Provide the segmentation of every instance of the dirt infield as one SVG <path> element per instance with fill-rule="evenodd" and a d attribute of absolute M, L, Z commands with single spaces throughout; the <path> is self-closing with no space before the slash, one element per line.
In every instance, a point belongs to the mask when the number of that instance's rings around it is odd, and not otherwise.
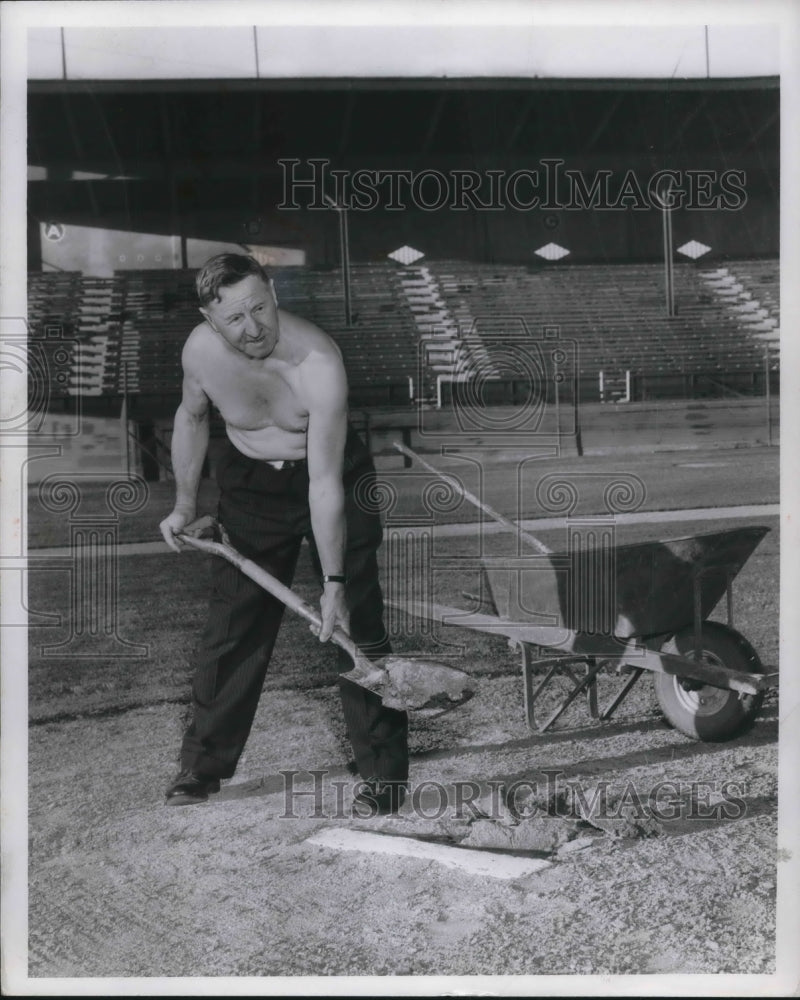
<path fill-rule="evenodd" d="M 613 724 L 529 738 L 520 720 L 518 678 L 485 679 L 472 705 L 436 728 L 415 729 L 413 780 L 429 794 L 417 818 L 404 807 L 405 820 L 338 819 L 333 781 L 347 783 L 331 689 L 310 695 L 274 691 L 263 705 L 241 771 L 209 805 L 169 810 L 161 802 L 178 736 L 177 714 L 167 707 L 132 712 L 118 718 L 36 726 L 31 739 L 30 974 L 37 977 L 537 975 L 691 973 L 770 974 L 774 967 L 775 843 L 777 712 L 772 699 L 753 734 L 725 745 L 699 745 L 665 727 L 647 701 Z M 680 800 L 678 814 L 655 838 L 631 839 L 603 836 L 546 870 L 510 884 L 445 868 L 433 862 L 336 852 L 304 843 L 324 825 L 427 833 L 441 803 L 430 795 L 435 782 L 452 789 L 459 780 L 544 780 L 543 768 L 586 786 L 604 778 L 620 791 L 631 781 L 644 801 L 659 782 L 670 781 Z M 281 770 L 327 770 L 321 818 L 314 818 L 314 796 L 287 798 Z M 707 819 L 691 798 L 720 795 L 723 780 L 737 800 L 728 818 Z M 300 773 L 294 791 L 314 791 L 311 775 Z M 457 818 L 453 793 L 445 818 Z"/>
<path fill-rule="evenodd" d="M 63 661 L 39 655 L 37 643 L 63 640 L 66 627 L 32 632 L 29 762 L 29 973 L 34 986 L 55 977 L 142 977 L 143 992 L 159 977 L 518 976 L 711 974 L 768 975 L 775 971 L 775 948 L 778 698 L 769 693 L 753 730 L 726 743 L 695 743 L 665 724 L 646 677 L 610 723 L 593 723 L 577 701 L 552 731 L 535 737 L 524 725 L 518 659 L 503 639 L 456 630 L 454 656 L 475 677 L 477 695 L 456 713 L 413 721 L 411 794 L 399 817 L 352 819 L 349 809 L 354 787 L 330 661 L 301 622 L 287 618 L 245 756 L 235 777 L 206 805 L 174 810 L 163 806 L 163 790 L 173 774 L 187 697 L 191 644 L 202 616 L 203 556 L 129 556 L 121 563 L 122 635 L 150 643 L 149 655 L 139 662 Z M 484 816 L 492 793 L 504 801 L 511 788 L 545 825 L 573 831 L 557 851 L 541 850 L 547 869 L 506 882 L 414 858 L 335 850 L 307 842 L 321 829 L 366 830 L 453 846 Z M 773 530 L 736 580 L 737 624 L 769 664 L 777 663 L 778 531 Z M 629 528 L 623 541 L 713 529 L 714 524 Z M 31 596 L 67 611 L 67 594 L 43 573 Z M 468 580 L 451 573 L 439 581 L 439 599 L 455 604 Z M 408 629 L 399 647 L 436 649 L 440 636 Z M 386 978 L 372 992 L 422 991 L 424 981 Z M 583 805 L 602 787 L 612 812 L 587 818 Z M 501 806 L 492 820 L 510 830 L 526 823 Z M 473 539 L 449 539 L 443 553 L 451 557 L 470 551 Z M 601 701 L 618 689 L 620 680 L 609 673 L 599 677 Z M 753 488 L 727 491 L 724 502 L 752 501 Z M 689 495 L 687 484 L 674 472 L 673 495 Z M 493 539 L 492 553 L 512 551 L 510 539 Z M 311 597 L 311 578 L 302 571 L 297 589 Z M 335 992 L 337 980 L 322 980 L 316 992 Z M 191 571 L 174 569 L 178 559 L 192 559 Z M 525 990 L 521 980 L 508 980 L 509 991 Z"/>

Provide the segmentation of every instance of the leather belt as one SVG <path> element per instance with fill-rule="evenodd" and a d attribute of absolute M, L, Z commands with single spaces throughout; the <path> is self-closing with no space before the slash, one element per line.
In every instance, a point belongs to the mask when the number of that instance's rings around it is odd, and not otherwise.
<path fill-rule="evenodd" d="M 265 460 L 266 463 L 279 470 L 292 469 L 299 467 L 306 464 L 307 459 L 302 459 L 298 460 L 274 460 L 276 461 Z"/>

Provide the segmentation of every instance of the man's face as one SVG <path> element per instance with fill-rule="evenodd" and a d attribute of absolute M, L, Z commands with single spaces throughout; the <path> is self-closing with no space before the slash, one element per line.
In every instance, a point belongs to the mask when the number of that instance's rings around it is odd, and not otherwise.
<path fill-rule="evenodd" d="M 272 353 L 278 341 L 280 333 L 276 299 L 272 283 L 267 284 L 258 275 L 248 275 L 239 282 L 219 289 L 219 298 L 200 310 L 213 329 L 234 349 L 249 358 L 257 360 L 266 358 Z"/>

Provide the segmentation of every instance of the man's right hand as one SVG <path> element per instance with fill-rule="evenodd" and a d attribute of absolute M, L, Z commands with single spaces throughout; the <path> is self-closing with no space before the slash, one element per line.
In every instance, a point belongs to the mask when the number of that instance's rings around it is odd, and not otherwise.
<path fill-rule="evenodd" d="M 177 508 L 160 523 L 160 529 L 165 542 L 174 552 L 179 552 L 186 546 L 175 537 L 189 524 L 196 518 L 196 512 Z"/>

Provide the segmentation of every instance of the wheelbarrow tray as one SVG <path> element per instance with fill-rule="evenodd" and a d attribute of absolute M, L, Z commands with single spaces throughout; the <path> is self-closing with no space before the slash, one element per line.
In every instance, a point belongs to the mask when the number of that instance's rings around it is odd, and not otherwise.
<path fill-rule="evenodd" d="M 590 546 L 579 536 L 574 536 L 571 552 L 482 559 L 483 574 L 496 612 L 503 621 L 533 627 L 539 644 L 563 647 L 566 632 L 589 637 L 641 638 L 678 632 L 694 622 L 706 620 L 726 592 L 730 593 L 730 584 L 770 528 L 758 525 L 667 540 L 618 545 Z"/>
<path fill-rule="evenodd" d="M 482 559 L 482 569 L 494 607 L 491 613 L 417 601 L 396 604 L 406 613 L 454 626 L 507 637 L 521 651 L 526 719 L 531 730 L 545 732 L 582 691 L 586 694 L 592 718 L 608 720 L 644 672 L 689 682 L 689 690 L 705 685 L 738 693 L 737 705 L 743 695 L 756 699 L 740 718 L 726 719 L 712 737 L 703 718 L 697 732 L 675 722 L 685 733 L 703 738 L 728 738 L 753 716 L 761 693 L 778 685 L 778 672 L 764 673 L 753 649 L 733 627 L 731 582 L 770 528 L 758 526 L 668 540 L 617 546 L 588 546 L 585 539 L 572 537 L 571 552 Z M 700 654 L 705 627 L 724 632 L 737 645 L 739 669 L 731 669 L 726 662 L 710 662 Z M 563 672 L 573 681 L 569 691 L 543 725 L 534 724 L 534 705 L 554 676 Z M 616 663 L 618 671 L 629 672 L 623 687 L 606 708 L 597 708 L 596 676 L 609 663 Z M 725 593 L 727 597 L 728 626 L 705 622 Z M 667 641 L 687 631 L 693 635 L 694 651 L 680 654 Z M 533 680 L 536 672 L 544 675 L 537 685 Z M 586 670 L 580 677 L 573 672 L 578 666 Z"/>

